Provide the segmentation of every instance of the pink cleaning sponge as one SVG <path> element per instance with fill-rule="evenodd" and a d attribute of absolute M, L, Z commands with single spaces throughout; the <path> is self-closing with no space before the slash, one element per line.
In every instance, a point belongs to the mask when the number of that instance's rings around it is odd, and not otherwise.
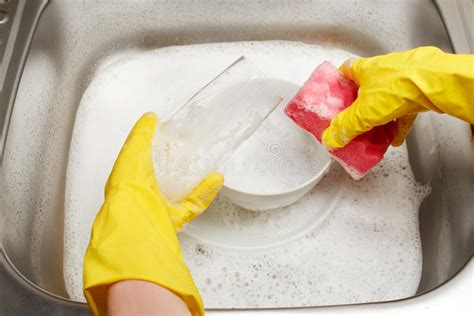
<path fill-rule="evenodd" d="M 319 142 L 325 129 L 329 126 L 331 119 L 338 113 L 352 104 L 357 97 L 358 86 L 352 81 L 344 77 L 340 71 L 329 62 L 324 62 L 316 69 L 290 102 L 285 109 L 285 113 L 298 125 L 315 136 Z M 383 159 L 384 154 L 391 143 L 396 133 L 396 125 L 394 121 L 385 125 L 376 127 L 365 133 L 358 136 L 343 148 L 328 151 L 333 158 L 341 164 L 351 177 L 357 180 L 361 178 Z"/>

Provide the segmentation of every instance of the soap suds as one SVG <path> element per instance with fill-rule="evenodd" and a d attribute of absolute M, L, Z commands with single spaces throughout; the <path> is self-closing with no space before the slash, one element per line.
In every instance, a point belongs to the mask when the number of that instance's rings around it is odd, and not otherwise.
<path fill-rule="evenodd" d="M 372 302 L 406 297 L 415 294 L 421 275 L 421 250 L 418 226 L 418 207 L 430 189 L 417 183 L 409 165 L 406 146 L 388 150 L 384 160 L 360 181 L 352 181 L 336 163 L 317 187 L 292 206 L 281 209 L 255 213 L 236 206 L 220 196 L 205 214 L 189 225 L 188 232 L 180 234 L 183 254 L 207 308 L 282 307 Z M 165 118 L 217 74 L 240 56 L 245 55 L 271 79 L 287 82 L 297 87 L 302 85 L 317 65 L 327 59 L 337 65 L 354 55 L 344 51 L 290 42 L 242 42 L 184 46 L 159 49 L 137 57 L 128 57 L 112 63 L 97 72 L 78 109 L 72 138 L 66 182 L 64 272 L 67 291 L 73 300 L 83 301 L 82 284 L 83 257 L 89 240 L 92 223 L 103 200 L 103 188 L 118 153 L 133 124 L 144 112 L 153 111 L 161 118 Z M 129 81 L 117 83 L 109 77 L 122 72 L 129 74 Z M 270 142 L 267 155 L 278 153 L 281 148 Z M 215 230 L 209 234 L 209 227 Z"/>

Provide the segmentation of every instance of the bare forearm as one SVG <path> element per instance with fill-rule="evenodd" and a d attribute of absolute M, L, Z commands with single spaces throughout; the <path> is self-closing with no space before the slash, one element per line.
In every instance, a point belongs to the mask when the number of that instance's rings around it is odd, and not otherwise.
<path fill-rule="evenodd" d="M 110 286 L 107 294 L 108 316 L 115 316 L 136 315 L 140 316 L 151 315 L 158 315 L 162 316 L 169 315 L 190 315 L 188 308 L 182 299 L 167 289 L 150 282 L 135 280 L 128 280 L 116 283 Z"/>

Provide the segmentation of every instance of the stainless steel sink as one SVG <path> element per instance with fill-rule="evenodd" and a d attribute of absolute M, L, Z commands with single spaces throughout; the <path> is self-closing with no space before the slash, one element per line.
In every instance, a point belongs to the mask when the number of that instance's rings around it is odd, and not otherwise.
<path fill-rule="evenodd" d="M 434 45 L 446 51 L 467 52 L 471 49 L 472 21 L 460 9 L 470 1 L 389 0 L 305 1 L 163 1 L 105 0 L 85 1 L 9 0 L 0 2 L 0 16 L 9 15 L 7 21 L 0 19 L 0 49 L 4 49 L 0 75 L 2 87 L 0 98 L 0 156 L 0 205 L 3 242 L 0 263 L 0 315 L 76 315 L 89 314 L 86 305 L 68 300 L 62 275 L 64 186 L 70 141 L 75 115 L 81 96 L 98 66 L 132 50 L 148 50 L 165 46 L 212 42 L 279 39 L 337 46 L 361 55 L 374 55 L 426 45 Z M 418 294 L 432 290 L 452 278 L 472 256 L 474 244 L 474 145 L 470 126 L 453 118 L 426 113 L 417 122 L 408 142 L 410 162 L 418 181 L 431 184 L 432 192 L 420 207 L 420 226 L 423 254 L 423 271 Z M 35 29 L 36 18 L 40 18 L 26 59 L 22 53 L 27 51 L 30 32 Z M 27 59 L 20 80 L 22 62 Z M 18 92 L 15 99 L 16 82 L 19 78 Z"/>

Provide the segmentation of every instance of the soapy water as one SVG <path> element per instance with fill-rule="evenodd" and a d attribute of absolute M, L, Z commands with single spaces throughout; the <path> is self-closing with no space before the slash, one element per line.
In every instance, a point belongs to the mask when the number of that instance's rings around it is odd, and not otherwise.
<path fill-rule="evenodd" d="M 214 227 L 213 231 L 201 234 L 205 238 L 193 238 L 186 234 L 180 234 L 185 259 L 208 307 L 223 308 L 231 306 L 237 308 L 316 306 L 384 301 L 409 297 L 416 293 L 420 278 L 422 261 L 417 212 L 420 204 L 430 191 L 429 187 L 417 184 L 408 163 L 406 147 L 390 148 L 384 161 L 360 181 L 353 181 L 339 165 L 335 164 L 318 186 L 295 204 L 282 209 L 263 212 L 248 212 L 226 201 L 219 201 L 210 208 L 208 213 L 203 215 L 206 228 Z M 322 207 L 330 207 L 329 214 L 323 221 L 314 218 L 312 213 Z M 333 204 L 328 203 L 333 197 Z"/>
<path fill-rule="evenodd" d="M 179 234 L 185 260 L 208 308 L 282 307 L 371 302 L 403 298 L 415 294 L 421 275 L 421 251 L 418 227 L 418 207 L 430 189 L 417 183 L 410 168 L 406 146 L 389 149 L 384 160 L 361 181 L 352 181 L 337 164 L 333 164 L 331 170 L 315 188 L 295 204 L 281 209 L 255 213 L 236 206 L 220 196 L 205 214 L 189 225 L 194 234 Z M 283 81 L 297 87 L 304 83 L 316 66 L 326 59 L 337 65 L 353 55 L 345 51 L 298 43 L 276 41 L 209 44 L 163 48 L 144 54 L 119 60 L 98 71 L 83 97 L 77 113 L 73 134 L 66 181 L 64 271 L 66 289 L 73 300 L 83 301 L 82 286 L 83 257 L 89 240 L 92 223 L 103 200 L 103 187 L 125 138 L 136 120 L 146 111 L 155 111 L 159 117 L 165 118 L 216 75 L 240 56 L 245 55 L 271 79 Z M 269 157 L 288 156 L 286 142 L 274 139 L 260 149 Z M 327 210 L 325 220 L 312 215 L 322 209 Z M 124 72 L 126 80 L 114 80 Z M 258 173 L 248 173 L 255 178 Z"/>

